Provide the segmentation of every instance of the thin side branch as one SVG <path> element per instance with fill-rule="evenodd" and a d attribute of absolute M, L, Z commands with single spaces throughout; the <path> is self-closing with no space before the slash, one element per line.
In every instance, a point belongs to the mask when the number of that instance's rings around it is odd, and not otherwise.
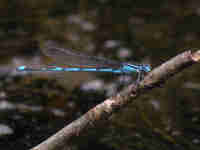
<path fill-rule="evenodd" d="M 143 81 L 141 81 L 139 86 L 132 84 L 115 96 L 111 97 L 95 107 L 90 110 L 85 114 L 81 117 L 65 127 L 42 143 L 35 147 L 30 150 L 57 150 L 65 146 L 69 145 L 71 138 L 75 139 L 84 134 L 87 134 L 87 130 L 97 129 L 102 123 L 107 121 L 112 114 L 125 106 L 134 100 L 139 96 L 144 94 L 151 89 L 157 87 L 172 76 L 179 72 L 195 63 L 200 62 L 200 50 L 192 53 L 191 51 L 187 51 L 183 53 L 178 55 L 156 68 L 148 74 L 145 77 Z"/>

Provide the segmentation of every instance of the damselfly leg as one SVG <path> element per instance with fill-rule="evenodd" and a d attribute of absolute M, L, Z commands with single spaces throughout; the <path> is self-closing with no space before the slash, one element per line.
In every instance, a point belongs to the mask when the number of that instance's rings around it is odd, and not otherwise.
<path fill-rule="evenodd" d="M 144 78 L 144 72 L 143 71 L 139 71 L 137 77 L 136 84 L 139 85 L 140 81 L 142 81 Z"/>

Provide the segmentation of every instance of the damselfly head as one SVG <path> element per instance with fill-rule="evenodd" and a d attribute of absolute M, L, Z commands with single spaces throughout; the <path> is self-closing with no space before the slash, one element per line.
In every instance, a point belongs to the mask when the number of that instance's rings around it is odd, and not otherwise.
<path fill-rule="evenodd" d="M 151 70 L 151 66 L 148 64 L 142 64 L 141 66 L 141 70 L 145 72 L 150 72 Z"/>

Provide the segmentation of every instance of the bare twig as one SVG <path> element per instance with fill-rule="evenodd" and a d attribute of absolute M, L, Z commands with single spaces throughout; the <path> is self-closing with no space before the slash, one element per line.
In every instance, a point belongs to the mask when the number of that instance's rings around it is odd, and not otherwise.
<path fill-rule="evenodd" d="M 147 75 L 145 77 L 143 81 L 141 81 L 139 86 L 132 84 L 118 94 L 106 100 L 102 103 L 93 108 L 81 117 L 65 127 L 42 143 L 35 147 L 30 150 L 57 150 L 65 146 L 69 145 L 69 141 L 73 138 L 73 139 L 84 134 L 89 130 L 95 129 L 99 127 L 101 123 L 107 121 L 110 116 L 115 112 L 122 108 L 129 103 L 136 99 L 139 95 L 147 93 L 151 89 L 157 87 L 172 76 L 193 64 L 200 61 L 200 50 L 195 52 L 187 51 L 178 55 L 165 63 L 156 68 Z"/>

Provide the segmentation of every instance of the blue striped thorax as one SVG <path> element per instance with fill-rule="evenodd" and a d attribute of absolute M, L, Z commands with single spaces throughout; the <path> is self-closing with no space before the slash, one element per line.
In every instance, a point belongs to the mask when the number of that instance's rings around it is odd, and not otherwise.
<path fill-rule="evenodd" d="M 140 72 L 150 72 L 151 70 L 151 69 L 150 65 L 146 64 L 142 64 L 136 65 L 127 63 L 123 63 L 122 70 L 124 73 Z"/>

